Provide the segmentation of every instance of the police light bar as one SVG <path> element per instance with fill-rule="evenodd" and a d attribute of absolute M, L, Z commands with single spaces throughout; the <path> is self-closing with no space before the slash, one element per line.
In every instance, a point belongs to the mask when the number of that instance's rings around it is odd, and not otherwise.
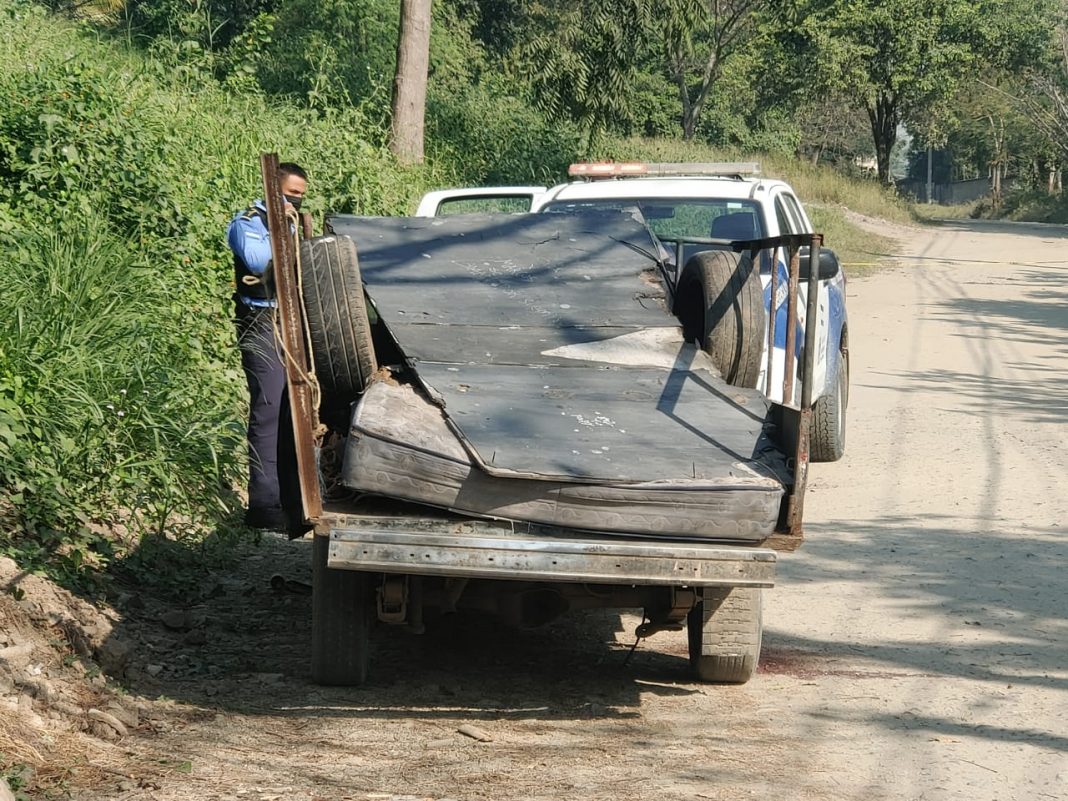
<path fill-rule="evenodd" d="M 648 168 L 646 164 L 638 162 L 596 162 L 590 163 L 585 162 L 570 164 L 568 174 L 573 177 L 600 178 L 611 178 L 646 174 Z"/>
<path fill-rule="evenodd" d="M 570 164 L 568 172 L 571 177 L 592 179 L 603 178 L 616 178 L 640 175 L 658 177 L 683 176 L 721 177 L 739 178 L 761 174 L 758 162 L 707 162 L 673 163 L 613 162 L 584 163 Z"/>

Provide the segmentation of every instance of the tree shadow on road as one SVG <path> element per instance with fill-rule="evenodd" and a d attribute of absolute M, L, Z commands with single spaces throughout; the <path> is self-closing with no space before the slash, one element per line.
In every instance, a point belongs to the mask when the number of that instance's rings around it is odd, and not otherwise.
<path fill-rule="evenodd" d="M 988 283 L 999 286 L 1012 286 L 1013 294 L 1020 293 L 1021 297 L 1004 298 L 994 297 L 950 297 L 926 305 L 926 313 L 937 319 L 962 323 L 968 328 L 967 336 L 974 336 L 977 327 L 989 338 L 1011 342 L 1061 346 L 1068 344 L 1068 291 L 1063 290 L 1068 282 L 1068 267 L 1032 266 L 1028 269 L 1021 268 L 1005 279 Z"/>
<path fill-rule="evenodd" d="M 945 636 L 926 641 L 913 638 L 856 643 L 847 638 L 816 641 L 771 626 L 768 639 L 774 648 L 821 656 L 847 656 L 887 670 L 1058 690 L 1068 689 L 1064 671 L 1068 661 L 1068 623 L 1063 614 L 1068 578 L 1063 569 L 1068 552 L 1068 541 L 1061 523 L 1052 519 L 1048 528 L 1025 528 L 1004 520 L 993 523 L 974 517 L 975 532 L 948 526 L 948 518 L 925 517 L 922 521 L 895 515 L 861 523 L 834 521 L 810 527 L 803 557 L 784 564 L 780 584 L 816 585 L 833 599 L 835 584 L 863 582 L 873 587 L 871 602 L 891 607 L 901 620 L 934 621 Z"/>
<path fill-rule="evenodd" d="M 1019 420 L 1035 423 L 1062 423 L 1068 420 L 1068 378 L 1062 370 L 1054 366 L 1028 365 L 1030 371 L 1039 370 L 1046 373 L 1040 381 L 1030 378 L 994 378 L 989 376 L 950 370 L 936 370 L 895 373 L 892 379 L 880 384 L 878 380 L 879 372 L 869 372 L 863 380 L 864 385 L 878 389 L 887 389 L 904 394 L 935 394 L 940 396 L 949 391 L 953 399 L 953 406 L 943 411 L 963 412 L 981 417 L 1007 415 Z"/>
<path fill-rule="evenodd" d="M 960 411 L 984 417 L 1004 415 L 1034 423 L 1061 423 L 1068 419 L 1068 382 L 1063 363 L 1068 353 L 1068 291 L 1061 290 L 1068 282 L 1068 267 L 1054 270 L 1025 270 L 997 283 L 1023 283 L 1034 287 L 1021 298 L 1003 299 L 998 298 L 950 297 L 930 302 L 925 307 L 925 316 L 955 325 L 956 329 L 949 334 L 973 342 L 976 362 L 985 364 L 984 369 L 972 371 L 945 369 L 882 373 L 873 370 L 855 377 L 857 381 L 871 387 L 909 394 L 930 394 L 952 398 L 954 406 L 946 411 Z M 1040 346 L 1039 353 L 1025 358 L 1020 354 L 1013 362 L 1014 345 Z M 1010 354 L 995 360 L 993 353 Z M 881 375 L 888 377 L 884 383 L 876 379 Z M 1008 347 L 991 350 L 994 344 Z"/>
<path fill-rule="evenodd" d="M 1016 236 L 1034 237 L 1049 240 L 1068 239 L 1068 227 L 1058 224 L 1023 222 L 1003 220 L 947 219 L 930 221 L 941 230 L 966 233 L 1002 234 Z"/>

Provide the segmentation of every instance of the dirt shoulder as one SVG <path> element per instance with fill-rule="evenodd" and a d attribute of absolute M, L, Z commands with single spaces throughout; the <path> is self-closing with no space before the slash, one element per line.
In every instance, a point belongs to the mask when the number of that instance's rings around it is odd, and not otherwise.
<path fill-rule="evenodd" d="M 1056 227 L 957 222 L 908 230 L 893 268 L 849 283 L 851 386 L 847 455 L 842 462 L 812 467 L 805 547 L 781 559 L 779 585 L 765 595 L 765 647 L 759 675 L 744 687 L 707 687 L 688 680 L 684 634 L 657 634 L 628 657 L 637 617 L 605 613 L 574 615 L 541 630 L 519 632 L 477 615 L 453 617 L 421 637 L 390 629 L 376 639 L 371 682 L 358 689 L 317 688 L 308 681 L 310 543 L 273 537 L 244 545 L 232 565 L 206 573 L 179 598 L 129 586 L 115 596 L 114 608 L 87 610 L 75 598 L 43 603 L 50 589 L 18 574 L 0 573 L 1 649 L 31 645 L 27 660 L 0 662 L 0 750 L 37 796 L 95 799 L 676 799 L 786 796 L 796 799 L 1033 799 L 1062 797 L 1068 770 L 1063 710 L 1068 707 L 1068 629 L 1064 617 L 1068 461 L 1068 383 L 1063 368 L 1068 351 L 1068 238 Z M 102 646 L 114 651 L 107 682 L 93 666 Z M 493 738 L 481 743 L 457 730 L 469 723 Z M 105 713 L 122 722 L 123 733 L 89 710 Z M 84 658 L 70 643 L 86 638 Z"/>

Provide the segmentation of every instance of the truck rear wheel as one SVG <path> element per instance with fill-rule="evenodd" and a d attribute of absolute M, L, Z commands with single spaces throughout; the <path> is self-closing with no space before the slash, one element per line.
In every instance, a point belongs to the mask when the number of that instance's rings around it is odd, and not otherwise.
<path fill-rule="evenodd" d="M 701 589 L 701 600 L 688 615 L 687 624 L 691 668 L 696 678 L 705 682 L 741 684 L 747 682 L 755 672 L 758 664 L 762 638 L 762 590 L 758 588 L 724 587 L 707 587 Z"/>
<path fill-rule="evenodd" d="M 324 408 L 346 410 L 368 386 L 377 367 L 368 312 L 355 244 L 347 237 L 323 236 L 303 241 L 300 247 L 303 298 L 314 363 Z"/>
<path fill-rule="evenodd" d="M 846 428 L 846 411 L 848 400 L 848 363 L 846 355 L 842 353 L 839 358 L 837 372 L 832 392 L 817 399 L 813 406 L 812 420 L 810 430 L 810 460 L 814 462 L 834 462 L 844 455 Z"/>
<path fill-rule="evenodd" d="M 369 662 L 369 644 L 374 606 L 370 575 L 362 572 L 334 569 L 327 567 L 329 537 L 314 535 L 313 540 L 312 642 L 312 678 L 317 684 L 337 686 L 353 686 L 365 683 Z"/>
<path fill-rule="evenodd" d="M 766 329 L 763 291 L 758 270 L 749 253 L 738 254 L 730 251 L 711 250 L 696 253 L 685 265 L 677 283 L 675 312 L 683 326 L 685 339 L 698 341 L 730 385 L 750 388 L 756 387 L 760 371 Z"/>

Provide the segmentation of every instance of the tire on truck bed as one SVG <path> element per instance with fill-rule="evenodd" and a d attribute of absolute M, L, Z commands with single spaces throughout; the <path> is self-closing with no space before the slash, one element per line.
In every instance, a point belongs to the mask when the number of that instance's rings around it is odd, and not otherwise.
<path fill-rule="evenodd" d="M 722 250 L 709 250 L 697 253 L 688 260 L 678 280 L 675 298 L 675 313 L 682 324 L 685 338 L 699 343 L 710 356 L 726 382 L 734 386 L 756 388 L 766 334 L 766 312 L 759 270 L 749 254 Z"/>
<path fill-rule="evenodd" d="M 315 369 L 322 396 L 323 419 L 341 415 L 341 425 L 348 425 L 347 412 L 350 404 L 357 400 L 370 383 L 377 368 L 367 304 L 355 244 L 349 237 L 328 235 L 303 241 L 300 246 L 301 277 L 304 307 Z"/>
<path fill-rule="evenodd" d="M 371 574 L 355 571 L 332 569 L 327 566 L 330 537 L 314 534 L 312 552 L 313 563 L 312 600 L 312 639 L 311 668 L 312 678 L 317 684 L 333 686 L 353 686 L 363 684 L 366 680 L 368 670 L 370 637 L 375 606 Z"/>
<path fill-rule="evenodd" d="M 701 599 L 688 616 L 687 625 L 690 665 L 696 679 L 706 682 L 738 684 L 748 682 L 757 669 L 762 643 L 762 589 L 739 587 L 705 587 L 700 590 Z"/>

